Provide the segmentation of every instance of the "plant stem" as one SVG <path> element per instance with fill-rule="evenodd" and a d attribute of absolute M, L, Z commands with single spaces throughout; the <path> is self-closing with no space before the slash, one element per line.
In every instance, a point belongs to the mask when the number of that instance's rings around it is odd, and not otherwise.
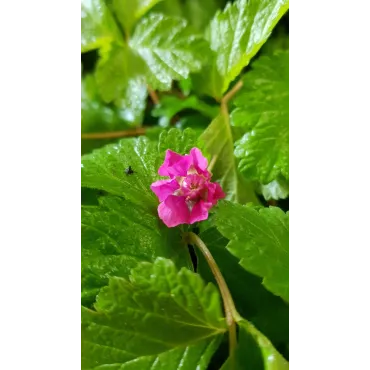
<path fill-rule="evenodd" d="M 243 85 L 243 84 L 242 80 L 239 80 L 233 87 L 230 91 L 225 94 L 221 100 L 221 103 L 227 104 L 230 99 L 240 90 Z"/>
<path fill-rule="evenodd" d="M 215 164 L 218 157 L 217 153 L 216 155 L 213 156 L 211 160 L 209 166 L 208 164 L 208 168 L 207 168 L 210 173 L 212 173 L 212 170 Z"/>
<path fill-rule="evenodd" d="M 107 139 L 111 138 L 128 137 L 133 137 L 143 135 L 145 135 L 146 131 L 146 127 L 137 127 L 137 128 L 120 131 L 107 132 L 97 133 L 87 133 L 81 134 L 81 139 Z"/>
<path fill-rule="evenodd" d="M 155 105 L 158 105 L 160 102 L 159 98 L 158 97 L 158 96 L 155 91 L 151 89 L 149 85 L 148 84 L 147 89 L 149 94 L 151 98 L 151 99 Z"/>
<path fill-rule="evenodd" d="M 235 350 L 237 345 L 236 330 L 236 325 L 235 321 L 241 316 L 237 312 L 230 292 L 221 272 L 218 267 L 216 262 L 205 244 L 199 237 L 199 236 L 192 232 L 188 232 L 186 235 L 188 241 L 199 248 L 206 260 L 214 276 L 219 288 L 223 301 L 226 319 L 227 324 L 229 329 L 229 354 L 231 363 L 234 364 L 235 362 Z"/>

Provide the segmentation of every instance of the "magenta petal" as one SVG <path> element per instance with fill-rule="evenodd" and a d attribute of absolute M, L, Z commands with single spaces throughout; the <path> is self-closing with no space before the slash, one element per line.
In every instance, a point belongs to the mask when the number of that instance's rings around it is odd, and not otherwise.
<path fill-rule="evenodd" d="M 193 160 L 193 163 L 194 167 L 198 173 L 204 176 L 205 178 L 210 179 L 211 175 L 207 169 L 208 165 L 207 157 L 206 159 L 198 148 L 194 148 L 190 150 L 190 154 Z"/>
<path fill-rule="evenodd" d="M 208 197 L 207 201 L 212 203 L 212 205 L 215 205 L 219 199 L 221 199 L 225 198 L 226 195 L 219 184 L 215 182 L 216 183 L 209 183 L 208 186 Z"/>
<path fill-rule="evenodd" d="M 181 224 L 189 224 L 189 219 L 190 213 L 185 201 L 185 196 L 179 196 L 169 195 L 164 202 L 160 203 L 158 207 L 158 212 L 159 216 L 165 224 L 169 227 L 174 227 Z"/>
<path fill-rule="evenodd" d="M 185 155 L 183 156 L 177 153 L 167 149 L 164 163 L 162 165 L 158 170 L 158 174 L 162 176 L 170 176 L 172 179 L 176 176 L 186 176 L 187 172 L 193 161 L 192 157 L 189 155 Z"/>
<path fill-rule="evenodd" d="M 192 155 L 194 165 L 196 168 L 202 170 L 200 171 L 204 171 L 207 169 L 208 163 L 207 159 L 202 155 L 201 151 L 197 148 L 192 148 L 190 152 L 191 157 Z"/>
<path fill-rule="evenodd" d="M 175 180 L 160 180 L 155 182 L 150 186 L 151 190 L 155 193 L 161 203 L 163 201 L 170 195 L 173 194 L 176 190 L 180 188 L 179 183 Z"/>
<path fill-rule="evenodd" d="M 208 212 L 211 207 L 212 207 L 212 203 L 206 202 L 205 201 L 201 200 L 195 204 L 192 209 L 190 216 L 190 222 L 188 223 L 192 224 L 196 222 L 206 220 L 208 217 Z"/>

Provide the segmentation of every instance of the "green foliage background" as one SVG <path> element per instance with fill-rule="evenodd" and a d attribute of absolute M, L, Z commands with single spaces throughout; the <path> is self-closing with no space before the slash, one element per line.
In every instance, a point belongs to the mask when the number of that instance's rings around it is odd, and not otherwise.
<path fill-rule="evenodd" d="M 81 54 L 82 246 L 82 369 L 119 370 L 271 369 L 287 369 L 289 357 L 289 327 L 288 323 L 289 277 L 289 2 L 284 0 L 239 0 L 230 2 L 216 0 L 82 0 L 81 23 Z M 212 253 L 226 281 L 239 314 L 236 362 L 232 363 L 228 357 L 228 337 L 221 298 L 215 281 L 203 256 L 185 243 L 182 236 L 183 228 L 168 228 L 158 219 L 156 198 L 150 189 L 150 184 L 160 178 L 157 173 L 167 148 L 185 155 L 195 145 L 210 159 L 216 158 L 212 179 L 219 182 L 228 196 L 214 208 L 207 221 L 184 228 L 198 234 Z M 125 173 L 130 165 L 134 174 Z"/>

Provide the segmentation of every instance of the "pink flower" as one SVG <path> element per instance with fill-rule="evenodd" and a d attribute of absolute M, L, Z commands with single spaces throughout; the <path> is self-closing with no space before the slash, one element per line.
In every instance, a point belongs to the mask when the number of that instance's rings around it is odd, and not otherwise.
<path fill-rule="evenodd" d="M 164 162 L 158 170 L 159 175 L 163 176 L 167 176 L 171 179 L 155 181 L 151 186 L 151 189 L 156 195 L 161 203 L 158 205 L 158 213 L 163 222 L 169 227 L 174 227 L 181 224 L 190 224 L 207 219 L 209 209 L 216 204 L 218 200 L 225 197 L 223 190 L 219 184 L 210 182 L 211 174 L 207 169 L 208 163 L 206 159 L 198 148 L 192 148 L 189 154 L 184 156 L 167 149 Z"/>

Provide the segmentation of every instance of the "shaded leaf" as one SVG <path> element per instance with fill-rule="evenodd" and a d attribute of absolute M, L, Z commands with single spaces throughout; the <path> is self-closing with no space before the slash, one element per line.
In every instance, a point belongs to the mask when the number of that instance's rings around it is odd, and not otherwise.
<path fill-rule="evenodd" d="M 180 18 L 166 16 L 162 14 L 151 14 L 140 22 L 137 26 L 129 45 L 142 57 L 146 65 L 146 80 L 152 89 L 170 90 L 172 81 L 187 78 L 190 72 L 200 70 L 202 63 L 207 58 L 207 44 L 203 38 L 199 35 L 192 33 L 186 21 Z"/>
<path fill-rule="evenodd" d="M 163 0 L 110 0 L 112 8 L 125 31 L 126 37 L 130 36 L 133 27 L 139 19 L 147 13 L 153 6 L 162 1 Z"/>
<path fill-rule="evenodd" d="M 108 283 L 108 278 L 112 276 L 127 277 L 134 266 L 143 261 L 154 261 L 158 256 L 170 258 L 179 266 L 191 267 L 191 262 L 186 246 L 181 240 L 181 236 L 178 230 L 167 228 L 158 218 L 156 211 L 151 212 L 122 198 L 110 196 L 105 196 L 99 198 L 99 206 L 88 206 L 82 207 L 81 221 L 82 225 L 81 234 L 82 256 L 82 301 L 86 304 L 92 303 L 99 289 Z"/>
<path fill-rule="evenodd" d="M 217 4 L 217 0 L 209 0 L 205 1 L 193 0 L 187 0 L 183 6 L 183 14 L 186 19 L 193 25 L 193 27 L 199 31 L 203 31 L 206 27 L 216 12 L 218 8 L 219 4 Z"/>
<path fill-rule="evenodd" d="M 97 84 L 99 88 L 101 96 L 105 102 L 118 101 L 127 97 L 127 90 L 130 78 L 139 78 L 144 68 L 142 60 L 127 46 L 118 46 L 114 44 L 100 52 L 101 56 L 97 64 L 95 73 Z"/>
<path fill-rule="evenodd" d="M 105 131 L 109 131 L 125 128 L 129 126 L 121 119 L 117 109 L 106 104 L 101 100 L 97 90 L 95 79 L 92 75 L 87 75 L 81 82 L 81 129 L 82 133 Z"/>
<path fill-rule="evenodd" d="M 192 81 L 190 77 L 186 78 L 188 79 L 183 79 L 179 81 L 179 86 L 182 92 L 185 96 L 188 96 L 192 90 Z"/>
<path fill-rule="evenodd" d="M 215 217 L 217 227 L 221 234 L 230 240 L 227 249 L 235 256 L 240 259 L 240 264 L 248 271 L 263 278 L 263 283 L 265 287 L 273 293 L 282 297 L 285 301 L 289 301 L 289 212 L 285 213 L 279 208 L 275 207 L 254 209 L 253 208 L 225 201 L 219 204 Z"/>
<path fill-rule="evenodd" d="M 276 52 L 282 50 L 289 50 L 289 34 L 285 27 L 284 22 L 290 22 L 288 17 L 289 13 L 289 10 L 281 19 L 277 25 L 274 29 L 271 35 L 267 41 L 263 46 L 259 52 L 263 55 L 272 55 Z"/>
<path fill-rule="evenodd" d="M 274 347 L 269 340 L 250 323 L 246 320 L 243 319 L 238 322 L 239 330 L 238 346 L 236 353 L 236 360 L 237 364 L 236 369 L 228 361 L 222 366 L 221 370 L 243 370 L 247 369 L 260 370 L 289 370 L 289 364 L 284 358 Z"/>
<path fill-rule="evenodd" d="M 163 0 L 163 1 L 156 5 L 152 10 L 152 12 L 164 14 L 168 16 L 183 17 L 183 9 L 182 5 L 181 0 Z"/>
<path fill-rule="evenodd" d="M 206 67 L 202 69 L 199 73 L 196 73 L 191 76 L 193 83 L 194 89 L 198 94 L 210 96 L 214 98 L 218 101 L 220 101 L 223 95 L 223 80 L 222 76 L 217 69 L 216 60 L 216 53 L 211 53 L 209 57 L 209 62 Z"/>
<path fill-rule="evenodd" d="M 147 95 L 148 97 L 147 89 L 146 85 L 141 78 L 132 78 L 128 80 L 128 82 L 124 94 L 121 99 L 116 100 L 116 105 L 120 110 L 120 115 L 126 122 L 130 122 L 133 126 L 137 126 L 143 122 L 145 107 L 146 109 Z"/>
<path fill-rule="evenodd" d="M 192 25 L 195 30 L 203 32 L 205 28 L 208 24 L 212 17 L 218 9 L 220 1 L 216 0 L 208 0 L 204 1 L 194 0 L 164 0 L 153 8 L 153 12 L 162 13 L 169 16 L 175 16 L 185 18 Z"/>
<path fill-rule="evenodd" d="M 224 278 L 233 298 L 236 308 L 240 315 L 252 322 L 257 328 L 267 336 L 274 346 L 285 354 L 285 350 L 289 342 L 289 308 L 287 303 L 267 290 L 262 284 L 262 279 L 248 272 L 239 264 L 239 260 L 226 249 L 229 240 L 222 236 L 216 228 L 212 226 L 199 235 L 210 251 L 216 262 Z M 201 253 L 197 253 L 198 257 L 198 263 L 197 272 L 207 281 L 216 283 L 208 265 L 208 264 Z M 215 218 L 217 213 L 212 216 Z"/>
<path fill-rule="evenodd" d="M 211 106 L 201 100 L 197 96 L 193 95 L 185 99 L 181 99 L 175 96 L 166 96 L 161 99 L 160 104 L 153 109 L 152 114 L 155 117 L 160 117 L 159 122 L 161 126 L 165 127 L 169 125 L 172 118 L 177 114 L 183 110 L 190 109 L 196 110 L 203 114 L 203 115 L 212 119 L 217 115 L 219 111 L 219 107 L 215 106 Z"/>
<path fill-rule="evenodd" d="M 230 125 L 228 119 L 225 114 L 219 114 L 211 123 L 201 136 L 207 150 L 212 157 L 216 155 L 216 161 L 213 170 L 214 179 L 219 181 L 223 189 L 227 194 L 227 199 L 242 203 L 251 202 L 258 204 L 259 202 L 255 195 L 253 186 L 245 181 L 238 173 L 236 160 L 234 156 L 234 143 Z"/>
<path fill-rule="evenodd" d="M 211 356 L 216 349 L 226 327 L 222 314 L 219 294 L 213 285 L 205 285 L 200 276 L 184 268 L 177 272 L 172 260 L 158 259 L 153 263 L 141 263 L 132 272 L 129 281 L 121 278 L 111 278 L 108 286 L 100 291 L 95 307 L 97 312 L 82 308 L 82 369 L 96 369 L 102 367 L 113 369 L 153 369 L 157 370 L 178 369 L 187 370 L 206 369 Z"/>
<path fill-rule="evenodd" d="M 81 132 L 84 134 L 88 133 L 105 132 L 124 130 L 130 128 L 130 123 L 124 120 L 120 111 L 118 108 L 107 104 L 101 100 L 97 88 L 95 79 L 93 75 L 86 75 L 81 82 Z M 81 148 L 82 154 L 86 154 L 92 150 L 116 140 L 117 139 L 82 139 L 81 144 Z"/>
<path fill-rule="evenodd" d="M 194 113 L 194 114 L 185 115 L 178 120 L 174 126 L 175 127 L 180 129 L 183 130 L 187 128 L 190 128 L 196 132 L 198 138 L 199 137 L 200 137 L 205 129 L 208 127 L 209 123 L 209 118 L 208 118 L 203 115 Z"/>
<path fill-rule="evenodd" d="M 231 121 L 233 125 L 242 127 L 247 131 L 243 137 L 235 143 L 235 155 L 240 159 L 239 168 L 247 178 L 258 180 L 265 184 L 270 183 L 281 175 L 288 180 L 289 176 L 289 51 L 280 51 L 271 56 L 261 56 L 253 65 L 252 70 L 245 75 L 243 87 L 233 102 L 238 107 L 232 112 Z"/>

